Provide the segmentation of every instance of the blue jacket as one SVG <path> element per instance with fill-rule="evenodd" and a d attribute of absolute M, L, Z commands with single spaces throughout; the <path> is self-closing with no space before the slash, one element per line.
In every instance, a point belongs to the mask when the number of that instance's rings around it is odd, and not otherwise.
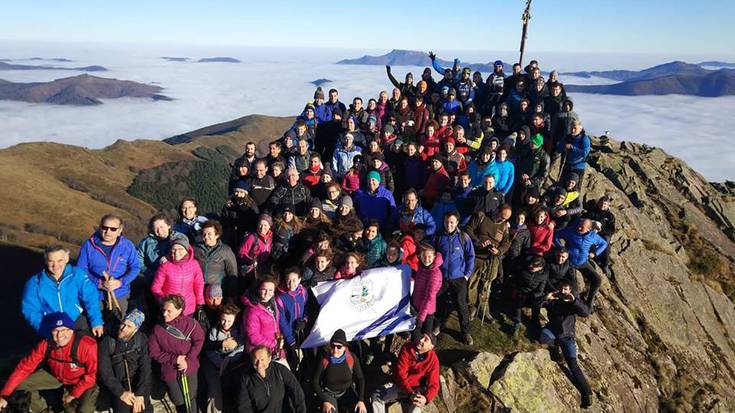
<path fill-rule="evenodd" d="M 322 104 L 318 106 L 314 105 L 315 115 L 318 120 L 318 123 L 325 123 L 332 120 L 332 106 L 327 106 L 326 104 Z"/>
<path fill-rule="evenodd" d="M 130 294 L 130 284 L 138 275 L 140 271 L 140 265 L 136 249 L 133 243 L 121 235 L 111 251 L 110 256 L 106 255 L 100 247 L 101 239 L 96 231 L 81 247 L 78 259 L 77 266 L 86 271 L 94 286 L 98 287 L 104 280 L 103 272 L 107 271 L 111 278 L 119 279 L 123 284 L 115 292 L 116 297 L 124 297 Z M 99 289 L 99 300 L 103 300 L 106 294 Z"/>
<path fill-rule="evenodd" d="M 432 61 L 432 65 L 435 70 L 442 76 L 444 75 L 445 68 L 444 68 L 438 63 L 436 59 Z M 459 71 L 453 73 L 453 78 L 455 82 L 458 81 L 461 75 L 461 70 L 457 70 Z M 457 58 L 455 58 L 453 63 L 453 67 L 449 69 L 451 69 L 455 66 L 460 67 L 460 60 Z"/>
<path fill-rule="evenodd" d="M 279 328 L 285 339 L 288 344 L 292 345 L 296 343 L 296 339 L 293 328 L 296 320 L 301 319 L 306 319 L 305 312 L 307 297 L 306 290 L 303 285 L 299 285 L 294 291 L 279 290 L 276 300 L 277 310 L 279 313 Z M 306 337 L 306 332 L 305 330 L 302 339 Z"/>
<path fill-rule="evenodd" d="M 444 217 L 446 213 L 454 210 L 458 210 L 456 203 L 452 200 L 446 203 L 440 199 L 436 203 L 432 209 L 431 214 L 435 222 L 439 222 L 443 223 Z M 431 234 L 426 233 L 430 236 Z"/>
<path fill-rule="evenodd" d="M 179 233 L 172 230 L 168 239 L 161 240 L 154 234 L 148 234 L 137 246 L 137 252 L 140 268 L 140 270 L 149 284 L 152 283 L 159 265 L 160 258 L 165 256 L 169 253 L 170 247 L 170 240 Z"/>
<path fill-rule="evenodd" d="M 363 189 L 356 191 L 354 198 L 354 203 L 359 217 L 366 225 L 370 219 L 376 219 L 380 224 L 381 231 L 388 231 L 392 229 L 390 220 L 396 207 L 392 192 L 380 184 L 374 194 L 369 193 Z"/>
<path fill-rule="evenodd" d="M 590 150 L 591 141 L 584 131 L 583 131 L 575 138 L 568 137 L 559 141 L 556 149 L 558 153 L 565 154 L 565 146 L 567 143 L 571 143 L 571 148 L 566 152 L 565 169 L 570 170 L 584 170 L 587 166 L 586 160 Z"/>
<path fill-rule="evenodd" d="M 512 162 L 508 160 L 501 162 L 493 161 L 498 171 L 498 176 L 496 182 L 495 188 L 500 192 L 501 192 L 505 195 L 509 192 L 514 182 L 514 170 L 515 168 Z"/>
<path fill-rule="evenodd" d="M 472 207 L 472 203 L 469 199 L 473 189 L 473 185 L 471 185 L 464 189 L 458 186 L 453 189 L 452 193 L 452 197 L 456 205 L 461 218 L 461 225 L 466 225 L 469 221 L 471 217 L 473 212 Z"/>
<path fill-rule="evenodd" d="M 468 167 L 468 171 L 471 180 L 471 184 L 473 187 L 480 186 L 484 184 L 484 177 L 488 175 L 492 175 L 495 177 L 496 187 L 499 180 L 499 171 L 495 162 L 493 161 L 488 162 L 485 166 L 480 166 L 477 160 L 473 160 Z"/>
<path fill-rule="evenodd" d="M 442 112 L 451 114 L 452 113 L 459 113 L 461 108 L 461 103 L 456 99 L 454 100 L 445 100 L 442 104 Z"/>
<path fill-rule="evenodd" d="M 361 240 L 361 251 L 365 256 L 365 263 L 368 268 L 374 268 L 379 261 L 384 257 L 387 246 L 387 244 L 379 232 L 373 240 L 369 240 L 364 237 Z"/>
<path fill-rule="evenodd" d="M 83 269 L 67 264 L 58 283 L 44 270 L 32 276 L 26 283 L 23 291 L 22 302 L 22 312 L 24 316 L 36 332 L 40 332 L 41 322 L 45 315 L 56 312 L 65 312 L 75 322 L 82 312 L 86 313 L 91 327 L 103 326 L 103 321 L 99 305 L 99 300 L 96 287 L 89 279 Z"/>
<path fill-rule="evenodd" d="M 561 246 L 561 240 L 565 240 L 565 245 L 569 252 L 569 261 L 574 266 L 578 266 L 582 265 L 588 261 L 589 252 L 594 245 L 595 249 L 594 252 L 597 257 L 608 247 L 607 241 L 594 231 L 589 231 L 583 235 L 578 233 L 577 228 L 577 222 L 575 222 L 554 233 L 554 245 Z"/>
<path fill-rule="evenodd" d="M 394 211 L 393 222 L 394 228 L 401 228 L 401 224 L 406 224 L 411 223 L 412 225 L 421 224 L 426 225 L 426 235 L 430 236 L 434 234 L 436 230 L 436 222 L 429 211 L 419 205 L 418 205 L 411 214 L 405 205 L 402 205 Z"/>
<path fill-rule="evenodd" d="M 450 280 L 458 279 L 465 276 L 471 276 L 473 272 L 475 261 L 475 254 L 474 247 L 471 240 L 467 234 L 459 230 L 455 230 L 455 232 L 451 234 L 442 233 L 435 236 L 435 249 L 442 254 L 443 260 L 441 267 L 441 271 L 444 278 Z M 461 235 L 464 240 L 459 239 Z"/>
<path fill-rule="evenodd" d="M 353 157 L 361 153 L 361 149 L 357 146 L 353 144 L 353 148 L 351 150 L 347 150 L 341 143 L 336 146 L 333 156 L 332 163 L 332 171 L 334 176 L 341 179 L 353 165 Z"/>

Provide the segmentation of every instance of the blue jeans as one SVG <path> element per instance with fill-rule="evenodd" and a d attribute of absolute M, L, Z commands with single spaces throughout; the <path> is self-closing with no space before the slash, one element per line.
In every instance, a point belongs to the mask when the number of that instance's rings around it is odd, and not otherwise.
<path fill-rule="evenodd" d="M 574 337 L 558 338 L 551 330 L 544 328 L 541 333 L 539 341 L 543 344 L 554 345 L 558 345 L 561 349 L 568 367 L 572 376 L 573 383 L 580 391 L 583 396 L 589 396 L 591 393 L 591 389 L 585 376 L 578 364 L 577 359 L 577 347 Z"/>

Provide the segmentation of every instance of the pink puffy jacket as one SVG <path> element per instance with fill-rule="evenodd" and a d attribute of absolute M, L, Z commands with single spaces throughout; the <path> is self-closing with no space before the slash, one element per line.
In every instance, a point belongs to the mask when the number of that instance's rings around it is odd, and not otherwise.
<path fill-rule="evenodd" d="M 194 313 L 196 306 L 204 304 L 204 280 L 201 268 L 194 256 L 193 249 L 189 246 L 187 255 L 180 261 L 174 263 L 169 257 L 167 262 L 160 265 L 156 273 L 151 289 L 154 296 L 159 302 L 165 296 L 171 294 L 177 294 L 182 296 L 185 301 L 184 315 L 190 315 Z"/>
<path fill-rule="evenodd" d="M 442 274 L 440 268 L 443 262 L 442 254 L 437 252 L 433 264 L 428 268 L 419 262 L 419 268 L 415 275 L 414 289 L 412 294 L 411 301 L 413 305 L 418 311 L 417 320 L 421 322 L 425 321 L 426 317 L 435 313 L 436 309 L 436 301 L 437 295 L 442 285 Z"/>
<path fill-rule="evenodd" d="M 241 300 L 245 307 L 242 320 L 242 330 L 245 334 L 246 338 L 246 351 L 249 352 L 259 345 L 264 345 L 271 349 L 276 349 L 276 337 L 279 333 L 279 314 L 274 301 L 273 307 L 275 311 L 275 315 L 260 303 L 258 303 L 256 298 L 246 294 L 242 296 Z"/>

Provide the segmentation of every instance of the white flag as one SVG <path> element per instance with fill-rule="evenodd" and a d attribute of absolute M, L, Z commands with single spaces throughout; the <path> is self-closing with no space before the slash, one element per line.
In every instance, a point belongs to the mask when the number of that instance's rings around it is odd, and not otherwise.
<path fill-rule="evenodd" d="M 313 328 L 301 347 L 310 348 L 325 345 L 337 329 L 344 329 L 348 341 L 383 336 L 390 334 L 412 330 L 415 326 L 415 319 L 410 313 L 411 270 L 407 265 L 399 269 L 392 267 L 377 268 L 366 270 L 355 278 L 321 283 L 312 289 L 321 307 L 321 310 Z"/>

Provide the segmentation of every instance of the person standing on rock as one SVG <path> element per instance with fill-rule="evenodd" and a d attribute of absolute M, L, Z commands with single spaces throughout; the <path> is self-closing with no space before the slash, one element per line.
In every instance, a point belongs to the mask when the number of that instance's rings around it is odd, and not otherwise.
<path fill-rule="evenodd" d="M 578 364 L 577 357 L 577 346 L 575 340 L 575 325 L 577 316 L 586 317 L 590 315 L 590 310 L 584 302 L 575 296 L 571 281 L 564 280 L 559 283 L 560 289 L 554 292 L 548 293 L 543 304 L 546 308 L 549 321 L 541 331 L 539 341 L 543 344 L 560 347 L 565 360 L 572 376 L 572 381 L 581 393 L 581 408 L 587 408 L 591 406 L 591 389 L 585 376 Z"/>
<path fill-rule="evenodd" d="M 438 358 L 433 349 L 436 345 L 436 337 L 430 333 L 425 333 L 413 342 L 408 342 L 403 345 L 398 354 L 398 359 L 394 373 L 393 381 L 377 389 L 371 398 L 373 413 L 386 413 L 386 404 L 396 400 L 401 401 L 402 413 L 420 413 L 425 405 L 429 404 L 438 394 L 440 386 L 440 366 Z"/>
<path fill-rule="evenodd" d="M 601 285 L 601 278 L 599 274 L 592 266 L 589 260 L 603 253 L 608 247 L 607 241 L 602 237 L 592 230 L 592 221 L 589 219 L 582 219 L 573 224 L 568 226 L 561 230 L 556 232 L 554 236 L 554 244 L 558 247 L 564 246 L 569 252 L 569 260 L 572 266 L 582 274 L 589 288 L 585 302 L 591 313 L 593 305 L 594 298 Z"/>
<path fill-rule="evenodd" d="M 577 182 L 577 188 L 582 188 L 582 184 L 585 170 L 587 166 L 586 162 L 590 151 L 591 141 L 584 131 L 581 120 L 575 119 L 571 125 L 571 133 L 557 143 L 556 152 L 562 155 L 562 176 L 567 176 L 572 173 L 576 173 L 580 179 Z"/>

